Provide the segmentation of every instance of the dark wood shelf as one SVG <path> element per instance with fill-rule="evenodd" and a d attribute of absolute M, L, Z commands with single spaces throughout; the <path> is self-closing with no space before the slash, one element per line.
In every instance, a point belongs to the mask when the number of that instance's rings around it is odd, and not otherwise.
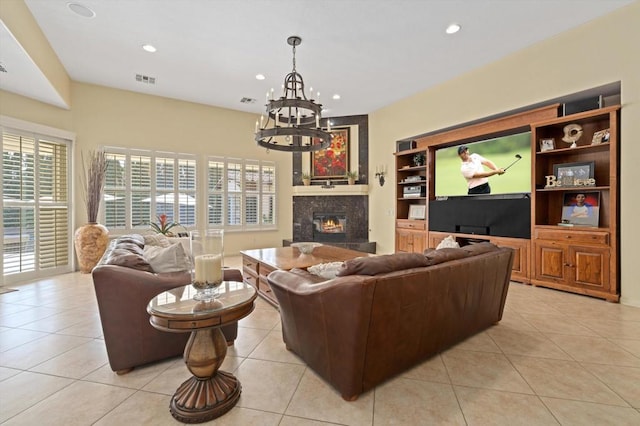
<path fill-rule="evenodd" d="M 581 154 L 588 151 L 592 151 L 596 152 L 601 151 L 608 151 L 610 145 L 608 141 L 607 143 L 603 143 L 594 145 L 582 145 L 575 148 L 560 148 L 547 151 L 542 151 L 536 152 L 536 155 L 541 156 L 565 155 L 566 154 L 576 153 L 577 152 Z"/>
<path fill-rule="evenodd" d="M 556 188 L 558 187 L 548 188 L 544 188 L 536 189 L 536 192 L 551 192 L 572 191 L 581 190 L 585 192 L 597 190 L 609 190 L 611 186 L 576 186 L 574 187 L 564 187 Z"/>

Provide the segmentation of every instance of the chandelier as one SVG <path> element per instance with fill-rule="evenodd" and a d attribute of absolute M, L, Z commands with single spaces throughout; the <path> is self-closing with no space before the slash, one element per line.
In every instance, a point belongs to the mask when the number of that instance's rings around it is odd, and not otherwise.
<path fill-rule="evenodd" d="M 303 78 L 296 70 L 296 62 L 295 55 L 297 46 L 301 44 L 302 39 L 297 36 L 292 36 L 287 39 L 287 43 L 293 47 L 293 71 L 285 77 L 282 96 L 275 100 L 273 96 L 273 89 L 267 95 L 266 111 L 267 115 L 265 124 L 263 114 L 256 124 L 255 141 L 261 146 L 268 149 L 293 152 L 305 152 L 321 150 L 329 147 L 331 140 L 330 125 L 327 121 L 327 132 L 320 127 L 322 105 L 306 97 Z"/>

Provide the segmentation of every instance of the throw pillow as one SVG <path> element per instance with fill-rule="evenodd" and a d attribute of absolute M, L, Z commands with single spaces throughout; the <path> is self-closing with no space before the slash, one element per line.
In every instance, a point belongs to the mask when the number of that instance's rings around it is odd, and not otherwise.
<path fill-rule="evenodd" d="M 145 246 L 144 253 L 144 257 L 156 273 L 176 272 L 190 270 L 190 263 L 188 258 L 185 253 L 182 245 L 178 243 L 179 244 L 172 244 L 168 247 L 152 246 Z"/>
<path fill-rule="evenodd" d="M 344 262 L 331 262 L 329 263 L 323 263 L 311 266 L 307 268 L 307 271 L 312 274 L 327 279 L 332 279 L 336 277 Z"/>
<path fill-rule="evenodd" d="M 171 243 L 166 235 L 160 234 L 150 234 L 148 235 L 144 235 L 144 243 L 145 247 L 148 246 L 157 246 L 166 248 L 170 247 Z"/>
<path fill-rule="evenodd" d="M 449 235 L 440 242 L 436 248 L 436 249 L 449 248 L 460 248 L 459 244 L 452 235 Z"/>
<path fill-rule="evenodd" d="M 361 257 L 345 261 L 344 265 L 336 276 L 359 275 L 376 275 L 396 271 L 418 267 L 428 266 L 429 264 L 424 255 L 417 253 L 396 253 L 396 254 L 367 257 Z"/>

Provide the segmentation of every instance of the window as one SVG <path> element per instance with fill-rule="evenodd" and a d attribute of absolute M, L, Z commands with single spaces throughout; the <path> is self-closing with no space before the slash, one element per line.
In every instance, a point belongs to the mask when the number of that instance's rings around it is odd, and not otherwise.
<path fill-rule="evenodd" d="M 185 227 L 195 226 L 197 209 L 196 196 L 196 161 L 193 155 L 105 147 L 108 161 L 104 195 L 104 222 L 109 230 L 126 230 L 138 228 L 147 228 L 149 223 L 156 220 L 157 215 L 166 214 L 169 221 L 179 222 Z"/>
<path fill-rule="evenodd" d="M 276 198 L 275 179 L 276 169 L 274 163 L 254 160 L 228 159 L 213 157 L 208 160 L 207 172 L 208 176 L 207 193 L 208 205 L 208 224 L 212 226 L 219 226 L 234 229 L 270 229 L 276 227 L 276 210 L 275 202 Z"/>
<path fill-rule="evenodd" d="M 3 128 L 2 133 L 2 242 L 3 252 L 2 261 L 3 277 L 10 281 L 71 271 L 70 195 L 70 178 L 69 174 L 70 162 L 70 141 L 57 138 Z"/>

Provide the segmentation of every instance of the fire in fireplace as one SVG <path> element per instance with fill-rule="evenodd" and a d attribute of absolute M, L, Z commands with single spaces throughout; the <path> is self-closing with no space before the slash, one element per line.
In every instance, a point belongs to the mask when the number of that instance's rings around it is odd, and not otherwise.
<path fill-rule="evenodd" d="M 346 213 L 313 213 L 313 232 L 315 241 L 345 241 L 346 239 L 347 224 Z"/>

